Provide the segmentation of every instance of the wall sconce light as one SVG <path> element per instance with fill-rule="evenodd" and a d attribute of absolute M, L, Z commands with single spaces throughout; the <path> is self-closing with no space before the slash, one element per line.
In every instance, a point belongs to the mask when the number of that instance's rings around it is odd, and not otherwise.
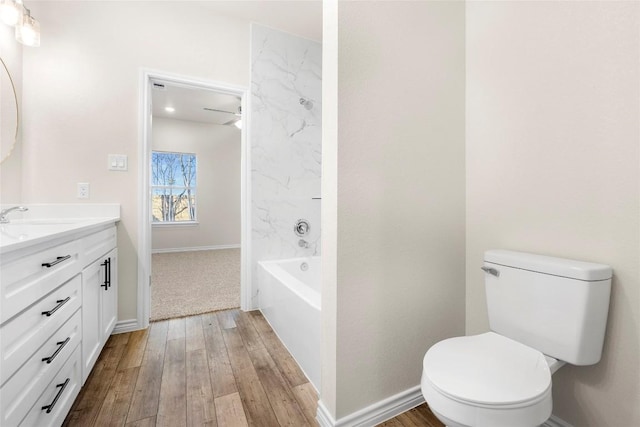
<path fill-rule="evenodd" d="M 0 19 L 6 24 L 11 26 L 15 26 L 18 22 L 22 13 L 23 7 L 22 0 L 0 0 Z"/>
<path fill-rule="evenodd" d="M 17 41 L 27 46 L 37 47 L 40 46 L 40 25 L 38 21 L 32 17 L 29 10 L 25 8 L 21 0 L 0 0 L 0 19 L 8 25 L 15 26 L 15 36 Z"/>

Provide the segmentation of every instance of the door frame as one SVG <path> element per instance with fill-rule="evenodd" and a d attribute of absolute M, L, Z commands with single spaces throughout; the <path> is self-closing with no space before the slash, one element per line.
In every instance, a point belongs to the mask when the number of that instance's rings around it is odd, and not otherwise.
<path fill-rule="evenodd" d="M 139 97 L 138 191 L 138 266 L 137 303 L 137 326 L 141 329 L 148 327 L 150 311 L 151 258 L 152 244 L 151 211 L 150 184 L 149 180 L 152 146 L 151 142 L 152 90 L 152 82 L 157 82 L 218 92 L 241 97 L 241 104 L 243 125 L 241 131 L 241 163 L 240 168 L 241 180 L 241 270 L 240 274 L 241 298 L 241 309 L 245 311 L 252 309 L 251 296 L 250 241 L 250 213 L 251 209 L 250 186 L 250 162 L 249 131 L 248 127 L 250 111 L 248 107 L 249 91 L 247 87 L 144 68 L 140 72 Z"/>

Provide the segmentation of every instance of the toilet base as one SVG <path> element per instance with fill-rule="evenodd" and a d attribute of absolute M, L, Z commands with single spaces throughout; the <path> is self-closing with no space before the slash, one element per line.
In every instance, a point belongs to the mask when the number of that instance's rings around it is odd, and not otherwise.
<path fill-rule="evenodd" d="M 447 427 L 472 427 L 462 424 L 458 423 L 431 409 L 431 412 Z"/>

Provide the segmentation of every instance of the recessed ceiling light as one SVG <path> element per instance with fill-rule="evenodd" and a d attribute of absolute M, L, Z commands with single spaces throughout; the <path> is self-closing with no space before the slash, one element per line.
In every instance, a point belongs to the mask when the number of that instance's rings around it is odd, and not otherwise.
<path fill-rule="evenodd" d="M 175 112 L 175 108 L 171 107 L 165 107 L 165 111 L 171 113 Z"/>

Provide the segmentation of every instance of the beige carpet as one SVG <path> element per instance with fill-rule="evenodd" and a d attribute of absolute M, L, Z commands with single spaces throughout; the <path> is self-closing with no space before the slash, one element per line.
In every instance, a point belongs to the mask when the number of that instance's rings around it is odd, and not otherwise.
<path fill-rule="evenodd" d="M 151 302 L 150 320 L 153 321 L 198 314 L 219 310 L 240 307 L 240 249 L 215 250 L 152 254 Z"/>

